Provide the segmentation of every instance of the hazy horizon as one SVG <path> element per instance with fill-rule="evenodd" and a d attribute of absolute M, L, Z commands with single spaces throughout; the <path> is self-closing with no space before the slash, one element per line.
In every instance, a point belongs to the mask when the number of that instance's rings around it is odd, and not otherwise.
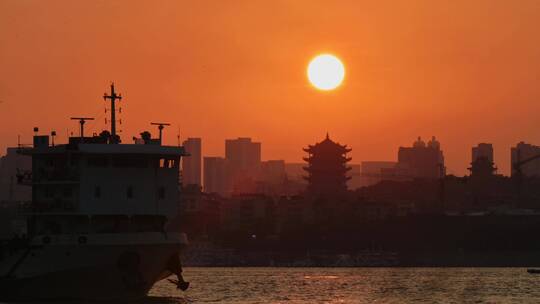
<path fill-rule="evenodd" d="M 68 118 L 82 115 L 97 118 L 87 124 L 86 134 L 106 129 L 103 95 L 112 80 L 123 97 L 121 135 L 125 143 L 146 129 L 157 137 L 157 130 L 150 122 L 161 121 L 173 124 L 165 130 L 165 143 L 175 145 L 179 126 L 181 137 L 202 137 L 204 156 L 224 155 L 224 139 L 246 137 L 262 142 L 262 159 L 283 159 L 289 162 L 302 162 L 302 148 L 319 141 L 329 132 L 332 139 L 352 148 L 352 162 L 396 160 L 398 146 L 410 146 L 419 135 L 428 140 L 434 134 L 441 143 L 449 173 L 463 176 L 469 166 L 472 146 L 484 141 L 494 145 L 496 165 L 501 173 L 509 174 L 510 147 L 521 141 L 540 145 L 537 116 L 540 111 L 540 41 L 534 38 L 540 25 L 540 1 L 509 2 L 501 0 L 436 2 L 428 1 L 274 1 L 262 2 L 240 1 L 159 1 L 132 1 L 2 0 L 0 5 L 0 110 L 3 114 L 0 124 L 0 155 L 9 146 L 16 146 L 18 134 L 24 143 L 30 143 L 34 125 L 44 132 L 58 131 L 57 142 L 64 142 L 69 130 L 78 135 L 78 124 Z M 310 86 L 306 78 L 306 66 L 313 55 L 327 51 L 341 58 L 347 71 L 344 84 L 335 91 L 321 92 Z"/>

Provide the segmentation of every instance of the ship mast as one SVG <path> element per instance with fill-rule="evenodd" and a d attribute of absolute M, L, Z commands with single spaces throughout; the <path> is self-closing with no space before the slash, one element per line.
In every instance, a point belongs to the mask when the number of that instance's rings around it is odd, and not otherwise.
<path fill-rule="evenodd" d="M 122 99 L 121 94 L 116 94 L 114 87 L 114 83 L 111 83 L 111 87 L 110 85 L 111 90 L 110 95 L 104 94 L 103 99 L 105 100 L 110 99 L 111 103 L 111 109 L 110 107 L 111 117 L 111 133 L 110 144 L 117 144 L 119 141 L 116 132 L 116 115 L 115 102 L 116 100 L 120 101 Z"/>

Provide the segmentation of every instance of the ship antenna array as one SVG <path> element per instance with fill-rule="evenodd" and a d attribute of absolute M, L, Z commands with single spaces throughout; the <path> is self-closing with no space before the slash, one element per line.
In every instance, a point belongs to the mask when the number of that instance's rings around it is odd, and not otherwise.
<path fill-rule="evenodd" d="M 162 123 L 154 122 L 150 124 L 152 125 L 156 125 L 158 126 L 159 134 L 159 143 L 162 144 L 162 133 L 165 126 L 170 126 L 170 124 L 168 123 Z"/>
<path fill-rule="evenodd" d="M 108 96 L 106 92 L 103 96 L 104 101 L 105 100 L 109 99 L 111 103 L 110 111 L 111 113 L 111 139 L 109 143 L 114 144 L 118 143 L 118 141 L 116 133 L 116 112 L 115 103 L 118 99 L 119 102 L 122 98 L 121 94 L 117 94 L 115 91 L 114 87 L 114 83 L 111 83 L 110 89 L 111 89 L 110 93 Z"/>
<path fill-rule="evenodd" d="M 87 120 L 94 120 L 94 118 L 80 117 L 72 117 L 71 120 L 78 120 L 80 125 L 80 133 L 81 143 L 83 142 L 84 138 L 84 125 Z"/>

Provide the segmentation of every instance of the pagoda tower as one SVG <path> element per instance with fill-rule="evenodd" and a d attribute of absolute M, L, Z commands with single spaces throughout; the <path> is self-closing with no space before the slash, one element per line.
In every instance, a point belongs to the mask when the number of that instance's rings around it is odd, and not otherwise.
<path fill-rule="evenodd" d="M 331 140 L 327 134 L 326 138 L 321 142 L 314 145 L 310 145 L 302 150 L 308 153 L 308 157 L 303 158 L 308 164 L 304 169 L 308 174 L 305 178 L 308 182 L 308 189 L 309 193 L 317 195 L 334 195 L 348 191 L 346 182 L 351 178 L 346 175 L 351 168 L 346 165 L 351 159 L 346 154 L 352 150 L 345 145 L 341 145 Z"/>

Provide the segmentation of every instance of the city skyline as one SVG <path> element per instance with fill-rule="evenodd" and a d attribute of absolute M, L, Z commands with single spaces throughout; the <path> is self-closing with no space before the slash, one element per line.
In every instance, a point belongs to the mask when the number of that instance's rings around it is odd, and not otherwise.
<path fill-rule="evenodd" d="M 56 130 L 60 141 L 71 131 L 76 135 L 78 126 L 67 118 L 80 115 L 95 117 L 96 121 L 86 124 L 90 134 L 106 128 L 104 105 L 96 102 L 110 81 L 115 80 L 124 97 L 121 131 L 125 139 L 149 129 L 151 121 L 167 121 L 173 126 L 165 131 L 164 142 L 175 145 L 178 126 L 182 137 L 203 137 L 207 155 L 222 155 L 222 139 L 243 136 L 256 138 L 267 145 L 262 159 L 284 159 L 290 162 L 301 161 L 303 145 L 316 141 L 328 131 L 338 141 L 353 146 L 352 160 L 394 160 L 394 150 L 421 134 L 425 139 L 435 135 L 442 141 L 449 174 L 466 175 L 471 146 L 481 142 L 493 143 L 499 173 L 510 174 L 508 148 L 521 141 L 539 145 L 540 133 L 535 129 L 540 97 L 535 71 L 540 65 L 540 43 L 533 39 L 540 15 L 537 1 L 522 1 L 518 4 L 498 1 L 471 3 L 467 1 L 443 3 L 396 1 L 373 4 L 354 1 L 308 5 L 304 1 L 268 3 L 257 5 L 240 2 L 221 4 L 205 1 L 183 5 L 171 2 L 156 6 L 143 2 L 102 2 L 97 5 L 80 2 L 3 1 L 0 5 L 0 64 L 4 71 L 0 76 L 0 112 L 7 113 L 0 124 L 0 150 L 16 145 L 18 135 L 29 142 L 34 124 L 44 131 Z M 309 85 L 305 72 L 309 59 L 321 52 L 332 52 L 341 58 L 347 71 L 344 84 L 333 92 L 319 92 Z M 112 24 L 94 20 L 116 20 Z"/>
<path fill-rule="evenodd" d="M 447 159 L 442 159 L 445 166 L 445 171 L 447 175 L 465 176 L 470 174 L 469 166 L 470 166 L 478 147 L 489 146 L 491 150 L 489 158 L 497 166 L 497 173 L 509 177 L 512 173 L 510 169 L 512 167 L 512 163 L 516 161 L 514 153 L 515 148 L 520 145 L 526 145 L 532 147 L 532 149 L 540 150 L 539 146 L 534 143 L 523 141 L 519 141 L 506 149 L 502 152 L 498 151 L 491 143 L 479 142 L 469 147 L 469 156 L 466 165 L 466 170 L 462 173 L 458 173 L 452 168 L 447 165 Z M 196 156 L 201 157 L 198 166 L 197 164 L 200 177 L 194 177 L 203 181 L 203 172 L 202 159 L 207 157 L 212 158 L 226 158 L 227 148 L 227 143 L 233 139 L 228 138 L 221 141 L 223 152 L 209 153 L 202 148 L 200 141 L 205 139 L 200 137 L 191 137 L 183 138 L 176 135 L 176 141 L 186 147 L 186 144 L 191 145 L 192 140 L 198 140 L 198 150 Z M 399 153 L 396 152 L 411 144 L 409 140 L 409 144 L 402 145 L 395 148 L 393 158 L 389 159 L 355 159 L 350 164 L 359 165 L 362 163 L 376 162 L 383 163 L 397 163 L 399 159 Z M 305 162 L 302 158 L 292 160 L 281 158 L 262 157 L 264 151 L 261 147 L 262 141 L 258 141 L 261 156 L 260 161 L 264 162 L 277 160 L 284 161 L 288 164 L 296 164 Z M 43 131 L 38 128 L 38 131 L 32 130 L 36 134 L 50 135 L 48 131 Z M 152 138 L 157 138 L 159 133 L 149 128 Z M 251 137 L 241 136 L 237 136 L 235 140 L 251 140 Z M 23 139 L 20 144 L 23 145 L 31 145 L 31 142 Z M 6 146 L 5 152 L 10 148 L 16 148 L 18 144 Z M 425 137 L 418 136 L 416 140 L 425 140 L 426 145 L 428 141 Z M 62 143 L 62 137 L 56 135 L 56 142 Z M 70 137 L 77 136 L 76 131 L 68 133 Z M 527 152 L 526 156 L 531 157 L 535 152 Z M 501 170 L 500 167 L 509 167 L 507 171 Z M 445 151 L 444 142 L 441 147 L 441 151 Z M 6 155 L 4 152 L 0 152 L 0 157 Z M 539 161 L 534 161 L 535 166 L 538 166 Z M 90 134 L 99 134 L 91 130 Z M 123 143 L 132 143 L 129 140 Z M 471 148 L 473 152 L 471 159 Z M 503 162 L 498 162 L 501 158 Z M 193 168 L 189 170 L 195 172 Z M 435 139 L 434 135 L 431 140 Z M 65 140 L 67 143 L 67 135 Z M 165 141 L 164 144 L 169 144 Z M 190 173 L 191 175 L 197 173 Z"/>

